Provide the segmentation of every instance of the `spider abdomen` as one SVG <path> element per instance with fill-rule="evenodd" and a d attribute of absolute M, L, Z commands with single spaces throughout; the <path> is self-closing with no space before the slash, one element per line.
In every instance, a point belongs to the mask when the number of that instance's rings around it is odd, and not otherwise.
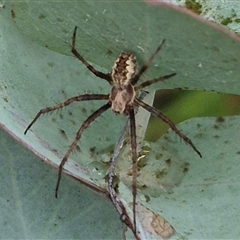
<path fill-rule="evenodd" d="M 137 63 L 135 56 L 132 53 L 128 52 L 123 52 L 117 59 L 114 64 L 112 69 L 112 73 L 111 74 L 114 85 L 118 87 L 125 86 L 131 83 L 131 80 L 135 74 L 136 73 Z"/>

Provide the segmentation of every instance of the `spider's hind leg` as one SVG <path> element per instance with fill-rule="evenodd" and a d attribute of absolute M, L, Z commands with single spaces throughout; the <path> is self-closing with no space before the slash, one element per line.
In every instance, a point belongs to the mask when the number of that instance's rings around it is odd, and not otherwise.
<path fill-rule="evenodd" d="M 169 118 L 161 112 L 155 108 L 151 106 L 137 98 L 134 99 L 135 104 L 140 106 L 147 110 L 149 112 L 156 117 L 160 119 L 169 125 L 172 130 L 182 139 L 189 145 L 190 145 L 195 152 L 202 158 L 202 154 L 200 152 L 189 138 L 181 132 Z"/>

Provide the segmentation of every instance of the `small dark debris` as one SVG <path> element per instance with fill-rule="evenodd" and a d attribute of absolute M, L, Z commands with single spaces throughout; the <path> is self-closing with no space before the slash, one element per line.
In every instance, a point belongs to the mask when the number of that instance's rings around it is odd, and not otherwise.
<path fill-rule="evenodd" d="M 79 146 L 77 144 L 76 149 L 76 151 L 79 152 L 81 152 L 81 150 Z"/>
<path fill-rule="evenodd" d="M 147 203 L 150 202 L 151 198 L 147 195 L 144 195 L 145 199 L 145 200 Z"/>
<path fill-rule="evenodd" d="M 11 11 L 11 16 L 12 18 L 16 18 L 16 15 L 14 10 L 12 8 Z"/>
<path fill-rule="evenodd" d="M 86 108 L 82 107 L 82 109 L 81 109 L 83 114 L 85 114 L 87 112 Z"/>
<path fill-rule="evenodd" d="M 95 153 L 96 147 L 92 147 L 89 149 L 92 154 Z"/>
<path fill-rule="evenodd" d="M 216 118 L 216 122 L 221 123 L 225 121 L 224 117 L 221 116 Z"/>
<path fill-rule="evenodd" d="M 187 173 L 189 170 L 189 168 L 190 164 L 186 162 L 182 165 L 183 171 L 183 173 Z"/>
<path fill-rule="evenodd" d="M 45 19 L 47 16 L 48 15 L 40 14 L 38 17 L 38 19 Z"/>
<path fill-rule="evenodd" d="M 166 163 L 170 168 L 171 164 L 171 159 L 170 158 L 166 160 L 165 161 Z"/>
<path fill-rule="evenodd" d="M 59 129 L 59 132 L 64 139 L 67 139 L 67 137 L 66 133 L 63 129 Z"/>
<path fill-rule="evenodd" d="M 108 49 L 107 52 L 108 55 L 111 55 L 112 53 L 112 51 Z"/>

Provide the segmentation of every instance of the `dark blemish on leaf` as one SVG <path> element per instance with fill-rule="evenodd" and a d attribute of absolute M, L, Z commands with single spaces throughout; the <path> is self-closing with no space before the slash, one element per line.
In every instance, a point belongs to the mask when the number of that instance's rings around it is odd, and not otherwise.
<path fill-rule="evenodd" d="M 7 97 L 3 97 L 3 100 L 8 103 L 8 101 Z"/>
<path fill-rule="evenodd" d="M 81 110 L 84 115 L 87 111 L 86 108 L 82 107 Z"/>
<path fill-rule="evenodd" d="M 150 202 L 151 198 L 147 195 L 144 195 L 145 199 L 145 200 L 147 203 Z"/>
<path fill-rule="evenodd" d="M 169 136 L 165 134 L 164 137 L 165 140 L 168 141 L 169 141 Z"/>
<path fill-rule="evenodd" d="M 92 147 L 89 149 L 92 154 L 94 154 L 95 153 L 96 147 Z"/>
<path fill-rule="evenodd" d="M 38 19 L 45 19 L 47 16 L 48 15 L 40 14 L 38 17 Z"/>
<path fill-rule="evenodd" d="M 65 131 L 63 129 L 59 129 L 59 132 L 64 139 L 68 139 L 68 138 Z"/>
<path fill-rule="evenodd" d="M 221 123 L 225 121 L 224 117 L 220 117 L 222 116 L 218 117 L 217 116 L 216 121 L 217 123 Z"/>
<path fill-rule="evenodd" d="M 240 151 L 238 151 L 237 154 L 240 155 Z"/>
<path fill-rule="evenodd" d="M 109 137 L 106 137 L 105 139 L 107 142 L 111 140 Z"/>
<path fill-rule="evenodd" d="M 66 93 L 62 88 L 61 92 L 64 96 L 65 100 L 67 98 L 67 94 Z"/>
<path fill-rule="evenodd" d="M 58 18 L 56 18 L 58 22 L 64 22 L 64 19 L 62 18 L 56 17 Z"/>
<path fill-rule="evenodd" d="M 54 118 L 52 118 L 52 122 L 55 123 L 56 121 L 56 119 Z"/>
<path fill-rule="evenodd" d="M 68 111 L 69 116 L 72 116 L 74 114 L 70 111 Z"/>
<path fill-rule="evenodd" d="M 189 170 L 190 164 L 186 162 L 182 165 L 183 171 L 183 173 L 187 173 Z"/>
<path fill-rule="evenodd" d="M 77 144 L 76 146 L 76 150 L 77 152 L 81 152 L 81 150 L 79 146 Z"/>
<path fill-rule="evenodd" d="M 112 53 L 112 51 L 108 49 L 107 52 L 108 55 L 111 55 Z"/>
<path fill-rule="evenodd" d="M 157 170 L 155 173 L 156 178 L 160 179 L 165 176 L 167 175 L 166 169 L 160 169 L 162 170 Z"/>
<path fill-rule="evenodd" d="M 161 153 L 157 153 L 155 156 L 156 160 L 157 160 L 161 159 L 163 155 Z"/>
<path fill-rule="evenodd" d="M 170 168 L 171 164 L 171 159 L 170 158 L 166 160 L 165 161 L 165 162 Z"/>
<path fill-rule="evenodd" d="M 53 67 L 54 65 L 54 63 L 52 62 L 48 62 L 48 66 Z"/>
<path fill-rule="evenodd" d="M 145 184 L 142 185 L 138 187 L 142 188 L 140 189 L 147 189 L 149 187 Z"/>
<path fill-rule="evenodd" d="M 11 16 L 12 18 L 16 18 L 16 15 L 14 10 L 12 8 L 11 11 Z"/>
<path fill-rule="evenodd" d="M 203 137 L 203 134 L 202 133 L 198 133 L 197 132 L 196 137 L 201 138 Z"/>
<path fill-rule="evenodd" d="M 214 125 L 213 127 L 216 129 L 219 129 L 219 125 L 215 124 Z"/>
<path fill-rule="evenodd" d="M 63 115 L 60 113 L 59 115 L 61 119 L 63 119 Z"/>
<path fill-rule="evenodd" d="M 220 137 L 221 136 L 217 135 L 212 136 L 217 139 L 220 138 Z"/>
<path fill-rule="evenodd" d="M 227 140 L 225 140 L 224 143 L 227 144 L 230 142 Z"/>
<path fill-rule="evenodd" d="M 183 90 L 183 88 L 179 87 L 173 89 L 177 90 Z"/>
<path fill-rule="evenodd" d="M 197 126 L 197 128 L 200 128 L 202 125 L 198 123 Z"/>

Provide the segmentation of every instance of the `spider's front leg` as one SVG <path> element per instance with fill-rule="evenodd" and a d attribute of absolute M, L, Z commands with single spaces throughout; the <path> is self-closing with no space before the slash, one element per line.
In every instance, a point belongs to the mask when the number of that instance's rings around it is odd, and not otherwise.
<path fill-rule="evenodd" d="M 91 114 L 83 123 L 78 131 L 74 140 L 70 146 L 67 152 L 61 162 L 59 166 L 58 177 L 58 178 L 55 190 L 55 197 L 57 198 L 58 191 L 60 183 L 62 170 L 64 165 L 68 159 L 71 153 L 76 147 L 77 143 L 80 139 L 84 130 L 88 128 L 90 124 L 104 112 L 111 107 L 111 105 L 109 101 L 108 103 L 104 105 Z"/>
<path fill-rule="evenodd" d="M 107 81 L 111 84 L 112 84 L 112 80 L 110 74 L 106 74 L 99 71 L 98 71 L 83 58 L 80 53 L 79 54 L 75 47 L 76 39 L 76 37 L 77 27 L 75 27 L 72 39 L 72 43 L 71 50 L 72 52 L 75 56 L 77 58 L 91 71 L 94 75 Z"/>
<path fill-rule="evenodd" d="M 109 99 L 109 95 L 99 94 L 87 94 L 83 95 L 77 96 L 70 98 L 64 102 L 58 104 L 54 106 L 45 108 L 46 109 L 41 109 L 36 115 L 35 117 L 30 124 L 29 124 L 24 132 L 25 135 L 27 132 L 37 120 L 40 116 L 46 113 L 48 113 L 59 109 L 67 106 L 76 101 L 80 101 L 95 100 L 107 100 Z"/>

